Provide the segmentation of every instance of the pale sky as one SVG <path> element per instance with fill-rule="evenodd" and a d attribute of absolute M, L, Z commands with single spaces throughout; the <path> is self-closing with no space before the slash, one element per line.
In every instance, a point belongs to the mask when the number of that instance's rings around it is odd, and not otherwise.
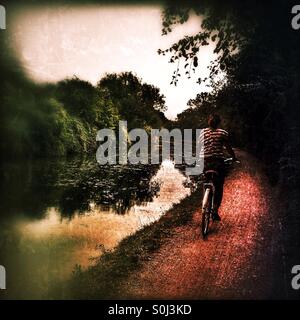
<path fill-rule="evenodd" d="M 191 79 L 181 78 L 177 87 L 170 85 L 172 74 L 177 65 L 168 63 L 169 57 L 156 54 L 158 49 L 165 49 L 184 36 L 196 34 L 200 29 L 200 18 L 193 15 L 187 23 L 175 27 L 172 33 L 166 36 L 162 36 L 162 30 L 161 8 L 157 6 L 93 6 L 67 6 L 37 7 L 19 11 L 15 17 L 11 29 L 12 44 L 28 76 L 36 82 L 55 82 L 74 75 L 95 85 L 105 73 L 128 71 L 132 71 L 145 82 L 157 86 L 166 97 L 166 102 L 168 109 L 166 116 L 171 119 L 175 118 L 177 114 L 187 108 L 187 101 L 201 91 L 206 91 L 210 89 L 202 85 L 196 84 L 197 78 L 207 76 L 208 72 L 207 67 L 210 61 L 214 59 L 213 45 L 205 46 L 198 55 L 199 67 Z M 186 63 L 182 60 L 182 66 Z"/>

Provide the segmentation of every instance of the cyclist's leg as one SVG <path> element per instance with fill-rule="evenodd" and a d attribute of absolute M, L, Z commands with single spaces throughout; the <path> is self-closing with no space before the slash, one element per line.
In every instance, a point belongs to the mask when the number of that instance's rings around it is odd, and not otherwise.
<path fill-rule="evenodd" d="M 225 169 L 223 164 L 223 160 L 218 161 L 218 162 L 216 167 L 218 172 L 218 177 L 217 175 L 216 180 L 214 183 L 215 187 L 214 202 L 214 219 L 217 220 L 221 220 L 221 219 L 218 212 L 222 201 L 223 195 L 223 189 L 225 177 Z"/>
<path fill-rule="evenodd" d="M 215 189 L 214 206 L 215 209 L 218 213 L 218 210 L 221 204 L 223 196 L 224 177 L 223 175 L 220 175 L 216 180 L 215 185 Z"/>

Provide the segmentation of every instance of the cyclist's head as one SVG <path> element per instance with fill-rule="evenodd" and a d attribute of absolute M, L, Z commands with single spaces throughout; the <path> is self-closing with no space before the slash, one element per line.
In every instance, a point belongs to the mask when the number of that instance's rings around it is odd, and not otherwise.
<path fill-rule="evenodd" d="M 216 129 L 220 125 L 221 121 L 221 116 L 220 118 L 219 114 L 214 113 L 210 115 L 208 119 L 208 124 L 211 128 Z"/>

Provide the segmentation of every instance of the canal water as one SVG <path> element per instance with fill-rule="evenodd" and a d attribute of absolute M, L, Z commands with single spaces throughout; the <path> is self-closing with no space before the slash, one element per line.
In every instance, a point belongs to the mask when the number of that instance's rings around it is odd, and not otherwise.
<path fill-rule="evenodd" d="M 103 252 L 114 249 L 121 240 L 147 225 L 157 220 L 174 205 L 190 194 L 190 189 L 185 186 L 186 177 L 168 160 L 164 160 L 161 165 L 99 166 L 93 159 L 49 160 L 40 159 L 33 162 L 12 161 L 3 165 L 1 189 L 2 197 L 0 219 L 1 232 L 0 237 L 0 262 L 7 268 L 7 290 L 4 297 L 21 299 L 26 298 L 49 298 L 49 293 L 55 285 L 60 285 L 68 279 L 76 268 L 84 269 L 92 265 Z"/>

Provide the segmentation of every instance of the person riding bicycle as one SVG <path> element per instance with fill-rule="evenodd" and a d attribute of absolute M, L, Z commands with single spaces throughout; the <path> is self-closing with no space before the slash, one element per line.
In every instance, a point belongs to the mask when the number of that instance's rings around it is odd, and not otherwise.
<path fill-rule="evenodd" d="M 216 179 L 214 183 L 215 187 L 214 205 L 213 212 L 213 220 L 220 221 L 221 219 L 218 211 L 222 201 L 223 193 L 223 188 L 225 177 L 225 166 L 224 161 L 226 157 L 224 153 L 225 148 L 234 161 L 238 160 L 230 144 L 228 136 L 229 136 L 228 132 L 220 128 L 219 127 L 221 123 L 221 119 L 218 114 L 214 113 L 209 116 L 208 121 L 208 127 L 202 130 L 200 137 L 200 141 L 203 143 L 204 159 L 204 173 L 208 170 L 214 170 L 218 173 Z"/>

